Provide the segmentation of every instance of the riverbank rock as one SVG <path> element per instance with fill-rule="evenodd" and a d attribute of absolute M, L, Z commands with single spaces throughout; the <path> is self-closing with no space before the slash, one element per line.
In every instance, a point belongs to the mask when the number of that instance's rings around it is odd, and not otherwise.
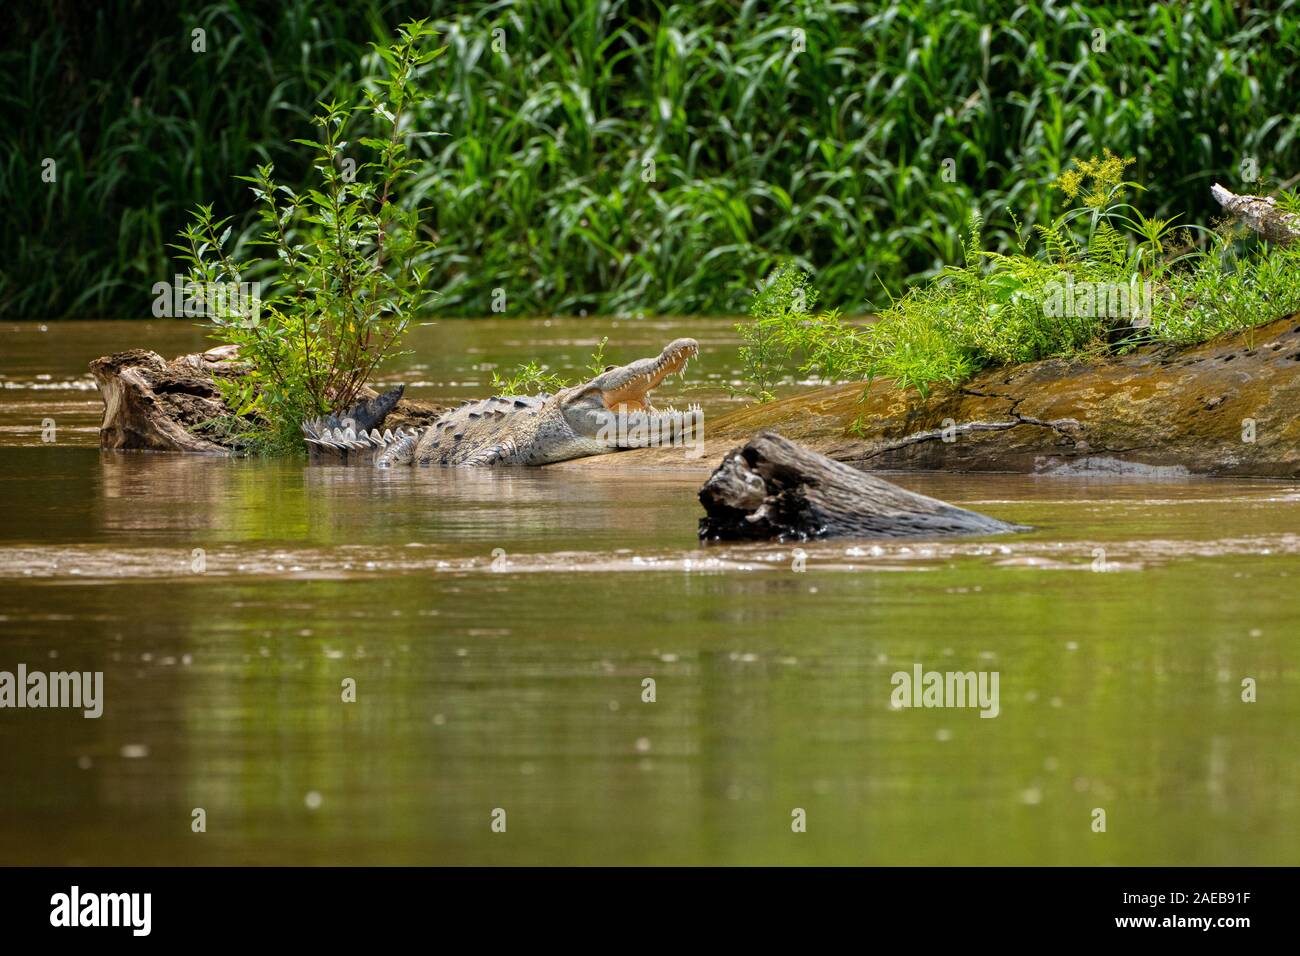
<path fill-rule="evenodd" d="M 236 346 L 222 346 L 205 352 L 185 355 L 166 362 L 158 353 L 139 348 L 92 360 L 89 367 L 106 406 L 100 432 L 100 444 L 103 449 L 166 451 L 227 455 L 237 452 L 227 432 L 216 423 L 232 415 L 221 396 L 218 380 L 236 378 L 247 373 L 247 365 L 240 361 Z M 395 403 L 380 400 L 375 390 L 366 387 L 360 395 L 382 413 L 382 428 L 412 427 L 431 423 L 443 410 L 429 403 L 402 398 Z"/>
<path fill-rule="evenodd" d="M 699 533 L 701 540 L 758 540 L 800 541 L 832 537 L 887 538 L 1006 533 L 1026 529 L 907 490 L 805 448 L 775 433 L 763 433 L 729 452 L 698 493 L 707 515 L 700 519 Z"/>
<path fill-rule="evenodd" d="M 1150 346 L 1129 354 L 1097 360 L 1053 359 L 987 370 L 957 388 L 934 387 L 927 397 L 883 381 L 832 386 L 706 419 L 704 454 L 691 460 L 675 448 L 641 449 L 591 460 L 595 467 L 652 463 L 694 468 L 721 455 L 738 440 L 772 429 L 832 458 L 873 470 L 927 470 L 1069 474 L 1195 475 L 1279 478 L 1300 478 L 1300 318 L 1299 314 L 1189 347 Z"/>

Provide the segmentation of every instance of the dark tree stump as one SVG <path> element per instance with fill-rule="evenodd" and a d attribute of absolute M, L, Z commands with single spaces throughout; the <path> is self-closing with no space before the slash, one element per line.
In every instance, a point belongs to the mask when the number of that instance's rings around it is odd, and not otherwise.
<path fill-rule="evenodd" d="M 1007 533 L 1026 529 L 914 493 L 809 450 L 773 432 L 763 432 L 729 453 L 698 493 L 707 515 L 700 520 L 699 533 L 702 540 L 806 540 L 830 537 L 884 538 Z"/>

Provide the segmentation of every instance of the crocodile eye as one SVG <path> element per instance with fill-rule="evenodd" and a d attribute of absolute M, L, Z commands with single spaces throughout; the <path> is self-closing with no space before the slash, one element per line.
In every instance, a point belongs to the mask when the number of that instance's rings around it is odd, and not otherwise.
<path fill-rule="evenodd" d="M 610 366 L 606 366 L 603 371 L 608 372 L 613 370 L 618 366 L 611 365 Z"/>

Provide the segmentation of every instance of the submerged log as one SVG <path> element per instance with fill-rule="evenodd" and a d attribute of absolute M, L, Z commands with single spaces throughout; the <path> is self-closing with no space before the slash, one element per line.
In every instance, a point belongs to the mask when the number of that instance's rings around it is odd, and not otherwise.
<path fill-rule="evenodd" d="M 698 493 L 707 515 L 700 520 L 699 533 L 702 540 L 806 540 L 836 536 L 870 538 L 1003 533 L 1026 529 L 912 492 L 807 449 L 775 433 L 765 432 L 729 452 Z"/>
<path fill-rule="evenodd" d="M 218 380 L 238 378 L 248 371 L 235 346 L 223 346 L 200 353 L 181 356 L 168 362 L 155 352 L 138 348 L 95 359 L 89 366 L 105 404 L 99 442 L 104 449 L 168 451 L 229 455 L 239 450 L 228 426 L 233 412 L 223 401 Z M 401 398 L 400 388 L 382 396 L 367 386 L 354 413 L 365 422 L 357 427 L 412 427 L 433 422 L 442 410 L 433 404 Z"/>

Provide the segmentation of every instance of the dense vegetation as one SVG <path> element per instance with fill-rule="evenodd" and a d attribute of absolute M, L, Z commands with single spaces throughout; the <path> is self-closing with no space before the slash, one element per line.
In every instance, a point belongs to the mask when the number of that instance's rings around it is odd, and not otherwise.
<path fill-rule="evenodd" d="M 0 182 L 9 226 L 0 236 L 0 313 L 6 317 L 147 316 L 154 283 L 173 275 L 167 245 L 199 202 L 233 214 L 232 250 L 243 251 L 264 228 L 237 176 L 270 162 L 280 182 L 300 191 L 317 176 L 293 139 L 312 137 L 316 102 L 356 102 L 356 84 L 377 66 L 368 41 L 385 42 L 399 22 L 427 14 L 448 52 L 420 78 L 429 94 L 415 116 L 416 128 L 450 135 L 411 144 L 413 155 L 433 161 L 413 174 L 406 201 L 428 208 L 436 246 L 422 260 L 441 313 L 739 312 L 756 278 L 788 257 L 813 274 L 824 298 L 851 314 L 886 305 L 909 283 L 962 260 L 972 210 L 981 214 L 983 249 L 1014 255 L 1019 233 L 1051 222 L 1068 203 L 1050 188 L 1073 156 L 1101 155 L 1104 146 L 1136 159 L 1131 176 L 1161 186 L 1144 197 L 1148 217 L 1206 223 L 1214 212 L 1207 188 L 1216 178 L 1238 191 L 1265 191 L 1299 170 L 1300 2 L 992 2 L 988 0 L 907 0 L 891 4 L 710 0 L 678 5 L 564 0 L 482 3 L 289 0 L 262 4 L 106 0 L 95 5 L 26 4 L 11 12 L 0 90 L 7 121 L 0 152 Z M 42 179 L 47 157 L 57 162 L 55 182 Z M 196 28 L 204 31 L 205 52 L 194 52 Z"/>
<path fill-rule="evenodd" d="M 1107 153 L 1077 162 L 1054 183 L 1072 207 L 1051 222 L 1018 232 L 1014 251 L 1005 254 L 983 248 L 979 216 L 973 216 L 961 263 L 945 267 L 936 278 L 913 286 L 866 327 L 846 320 L 835 310 L 814 313 L 818 293 L 807 274 L 791 261 L 781 264 L 753 294 L 749 320 L 736 326 L 744 341 L 740 351 L 751 396 L 761 401 L 772 397 L 771 387 L 795 368 L 828 381 L 890 379 L 898 387 L 926 390 L 934 383 L 958 385 L 983 368 L 1051 357 L 1073 357 L 1119 352 L 1155 342 L 1182 344 L 1201 341 L 1221 332 L 1248 328 L 1300 310 L 1300 242 L 1271 245 L 1235 222 L 1220 220 L 1216 229 L 1146 216 L 1140 209 L 1151 194 L 1125 175 L 1135 161 Z M 1278 203 L 1285 212 L 1300 213 L 1300 196 L 1285 190 Z"/>

